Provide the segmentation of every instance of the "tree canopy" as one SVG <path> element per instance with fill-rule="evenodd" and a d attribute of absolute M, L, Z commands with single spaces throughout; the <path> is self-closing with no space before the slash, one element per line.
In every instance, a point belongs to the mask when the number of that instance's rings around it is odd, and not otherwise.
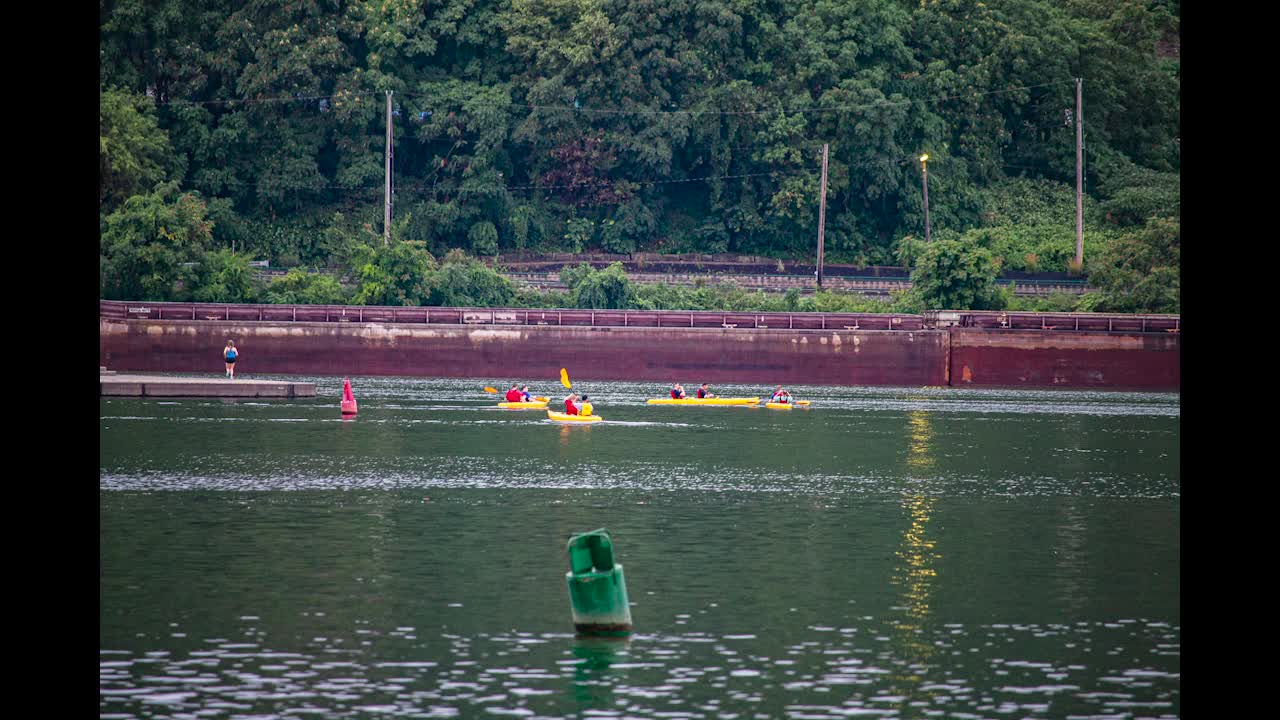
<path fill-rule="evenodd" d="M 420 301 L 433 293 L 382 275 L 431 265 L 407 250 L 372 250 L 381 232 L 387 93 L 391 92 L 395 234 L 437 258 L 458 247 L 485 256 L 513 250 L 722 252 L 791 257 L 813 256 L 817 227 L 821 145 L 830 144 L 826 229 L 827 262 L 892 263 L 904 237 L 924 235 L 919 154 L 929 152 L 931 226 L 960 233 L 987 229 L 982 241 L 1006 267 L 1061 263 L 1074 252 L 1073 224 L 1054 203 L 1037 216 L 1044 228 L 1019 218 L 1019 200 L 1068 193 L 1075 175 L 1075 77 L 1084 78 L 1088 228 L 1099 246 L 1142 229 L 1153 218 L 1177 218 L 1180 157 L 1178 5 L 1144 0 L 886 0 L 761 3 L 744 0 L 396 0 L 380 3 L 104 0 L 100 5 L 100 166 L 104 272 L 150 274 L 104 279 L 104 293 L 153 292 L 176 273 L 159 266 L 198 258 L 127 260 L 127 248 L 155 245 L 156 233 L 124 236 L 121 213 L 142 213 L 139 202 L 199 203 L 212 227 L 186 253 L 225 249 L 276 265 L 329 267 L 356 274 L 364 300 Z M 156 186 L 176 183 L 160 201 Z"/>

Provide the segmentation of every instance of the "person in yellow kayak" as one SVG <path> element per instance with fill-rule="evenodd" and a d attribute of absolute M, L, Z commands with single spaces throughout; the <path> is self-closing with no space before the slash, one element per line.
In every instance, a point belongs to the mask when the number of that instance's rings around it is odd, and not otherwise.
<path fill-rule="evenodd" d="M 524 401 L 524 398 L 518 389 L 517 385 L 513 383 L 510 389 L 506 392 L 504 397 L 506 402 L 520 402 Z"/>
<path fill-rule="evenodd" d="M 790 393 L 779 385 L 775 387 L 775 391 L 771 397 L 770 402 L 777 403 L 790 403 L 792 400 Z"/>
<path fill-rule="evenodd" d="M 593 414 L 593 405 L 589 402 L 587 394 L 583 394 L 581 398 L 582 403 L 581 406 L 580 415 L 589 416 Z"/>
<path fill-rule="evenodd" d="M 527 385 L 522 388 L 520 392 L 524 402 L 531 402 L 533 399 L 530 392 L 529 387 Z"/>
<path fill-rule="evenodd" d="M 564 398 L 565 412 L 566 415 L 576 415 L 581 414 L 577 405 L 578 397 L 577 392 L 572 392 Z"/>
<path fill-rule="evenodd" d="M 700 399 L 708 399 L 718 397 L 710 392 L 707 383 L 703 383 L 696 392 L 696 397 Z"/>
<path fill-rule="evenodd" d="M 686 397 L 685 391 L 681 384 L 677 383 L 672 386 L 670 393 L 672 399 L 685 399 Z"/>

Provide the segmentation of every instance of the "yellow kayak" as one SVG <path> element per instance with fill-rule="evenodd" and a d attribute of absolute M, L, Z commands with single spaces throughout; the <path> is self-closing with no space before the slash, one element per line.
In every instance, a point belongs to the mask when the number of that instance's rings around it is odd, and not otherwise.
<path fill-rule="evenodd" d="M 765 407 L 772 409 L 791 409 L 795 406 L 800 406 L 806 408 L 812 403 L 808 400 L 794 400 L 788 403 L 784 403 L 768 401 L 764 403 Z"/>
<path fill-rule="evenodd" d="M 671 398 L 651 399 L 646 400 L 648 404 L 672 405 L 749 405 L 759 403 L 760 398 L 709 398 L 701 399 L 695 398 L 675 399 Z"/>
<path fill-rule="evenodd" d="M 509 409 L 546 409 L 548 401 L 544 400 L 539 402 L 499 402 L 497 407 Z"/>
<path fill-rule="evenodd" d="M 548 418 L 553 421 L 572 423 L 588 423 L 601 422 L 603 418 L 597 415 L 570 415 L 549 410 L 547 410 Z"/>

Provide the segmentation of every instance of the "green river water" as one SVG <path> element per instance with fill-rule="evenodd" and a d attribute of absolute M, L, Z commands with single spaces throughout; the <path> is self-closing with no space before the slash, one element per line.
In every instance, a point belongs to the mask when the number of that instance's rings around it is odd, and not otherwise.
<path fill-rule="evenodd" d="M 556 425 L 538 411 L 502 411 L 480 390 L 512 379 L 352 378 L 361 413 L 345 421 L 338 412 L 342 378 L 297 378 L 318 384 L 319 398 L 275 401 L 104 399 L 100 401 L 100 718 L 492 717 L 547 718 L 1160 718 L 1180 716 L 1180 414 L 1178 394 L 912 388 L 791 387 L 811 409 L 648 406 L 666 390 L 657 384 L 580 383 L 606 422 L 585 428 Z M 600 527 L 608 527 L 627 578 L 636 633 L 624 642 L 574 638 L 565 582 L 567 536 Z M 722 395 L 767 396 L 766 386 L 719 386 Z M 560 399 L 565 391 L 553 380 L 533 389 Z"/>

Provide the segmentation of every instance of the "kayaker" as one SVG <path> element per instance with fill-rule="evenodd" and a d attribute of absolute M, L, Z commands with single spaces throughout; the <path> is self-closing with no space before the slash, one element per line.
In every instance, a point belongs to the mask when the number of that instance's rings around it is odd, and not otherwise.
<path fill-rule="evenodd" d="M 778 403 L 783 403 L 783 404 L 791 402 L 791 396 L 789 392 L 784 389 L 779 385 L 776 389 L 771 399 L 771 402 Z"/>
<path fill-rule="evenodd" d="M 686 395 L 684 390 L 681 384 L 677 383 L 673 385 L 671 392 L 671 399 L 685 399 Z"/>
<path fill-rule="evenodd" d="M 505 398 L 507 402 L 524 402 L 524 397 L 518 388 L 516 384 L 513 384 L 509 390 L 505 394 Z"/>
<path fill-rule="evenodd" d="M 697 391 L 695 396 L 700 399 L 705 399 L 714 398 L 717 396 L 709 392 L 708 383 L 703 383 Z"/>
<path fill-rule="evenodd" d="M 577 399 L 577 393 L 571 393 L 564 398 L 565 410 L 565 414 L 570 415 L 579 415 L 579 410 L 575 403 Z"/>
<path fill-rule="evenodd" d="M 582 403 L 581 415 L 588 416 L 593 413 L 593 405 L 588 400 L 588 395 L 584 394 L 581 399 Z"/>
<path fill-rule="evenodd" d="M 528 387 L 527 385 L 522 388 L 521 393 L 523 403 L 524 402 L 531 402 L 532 398 Z"/>

